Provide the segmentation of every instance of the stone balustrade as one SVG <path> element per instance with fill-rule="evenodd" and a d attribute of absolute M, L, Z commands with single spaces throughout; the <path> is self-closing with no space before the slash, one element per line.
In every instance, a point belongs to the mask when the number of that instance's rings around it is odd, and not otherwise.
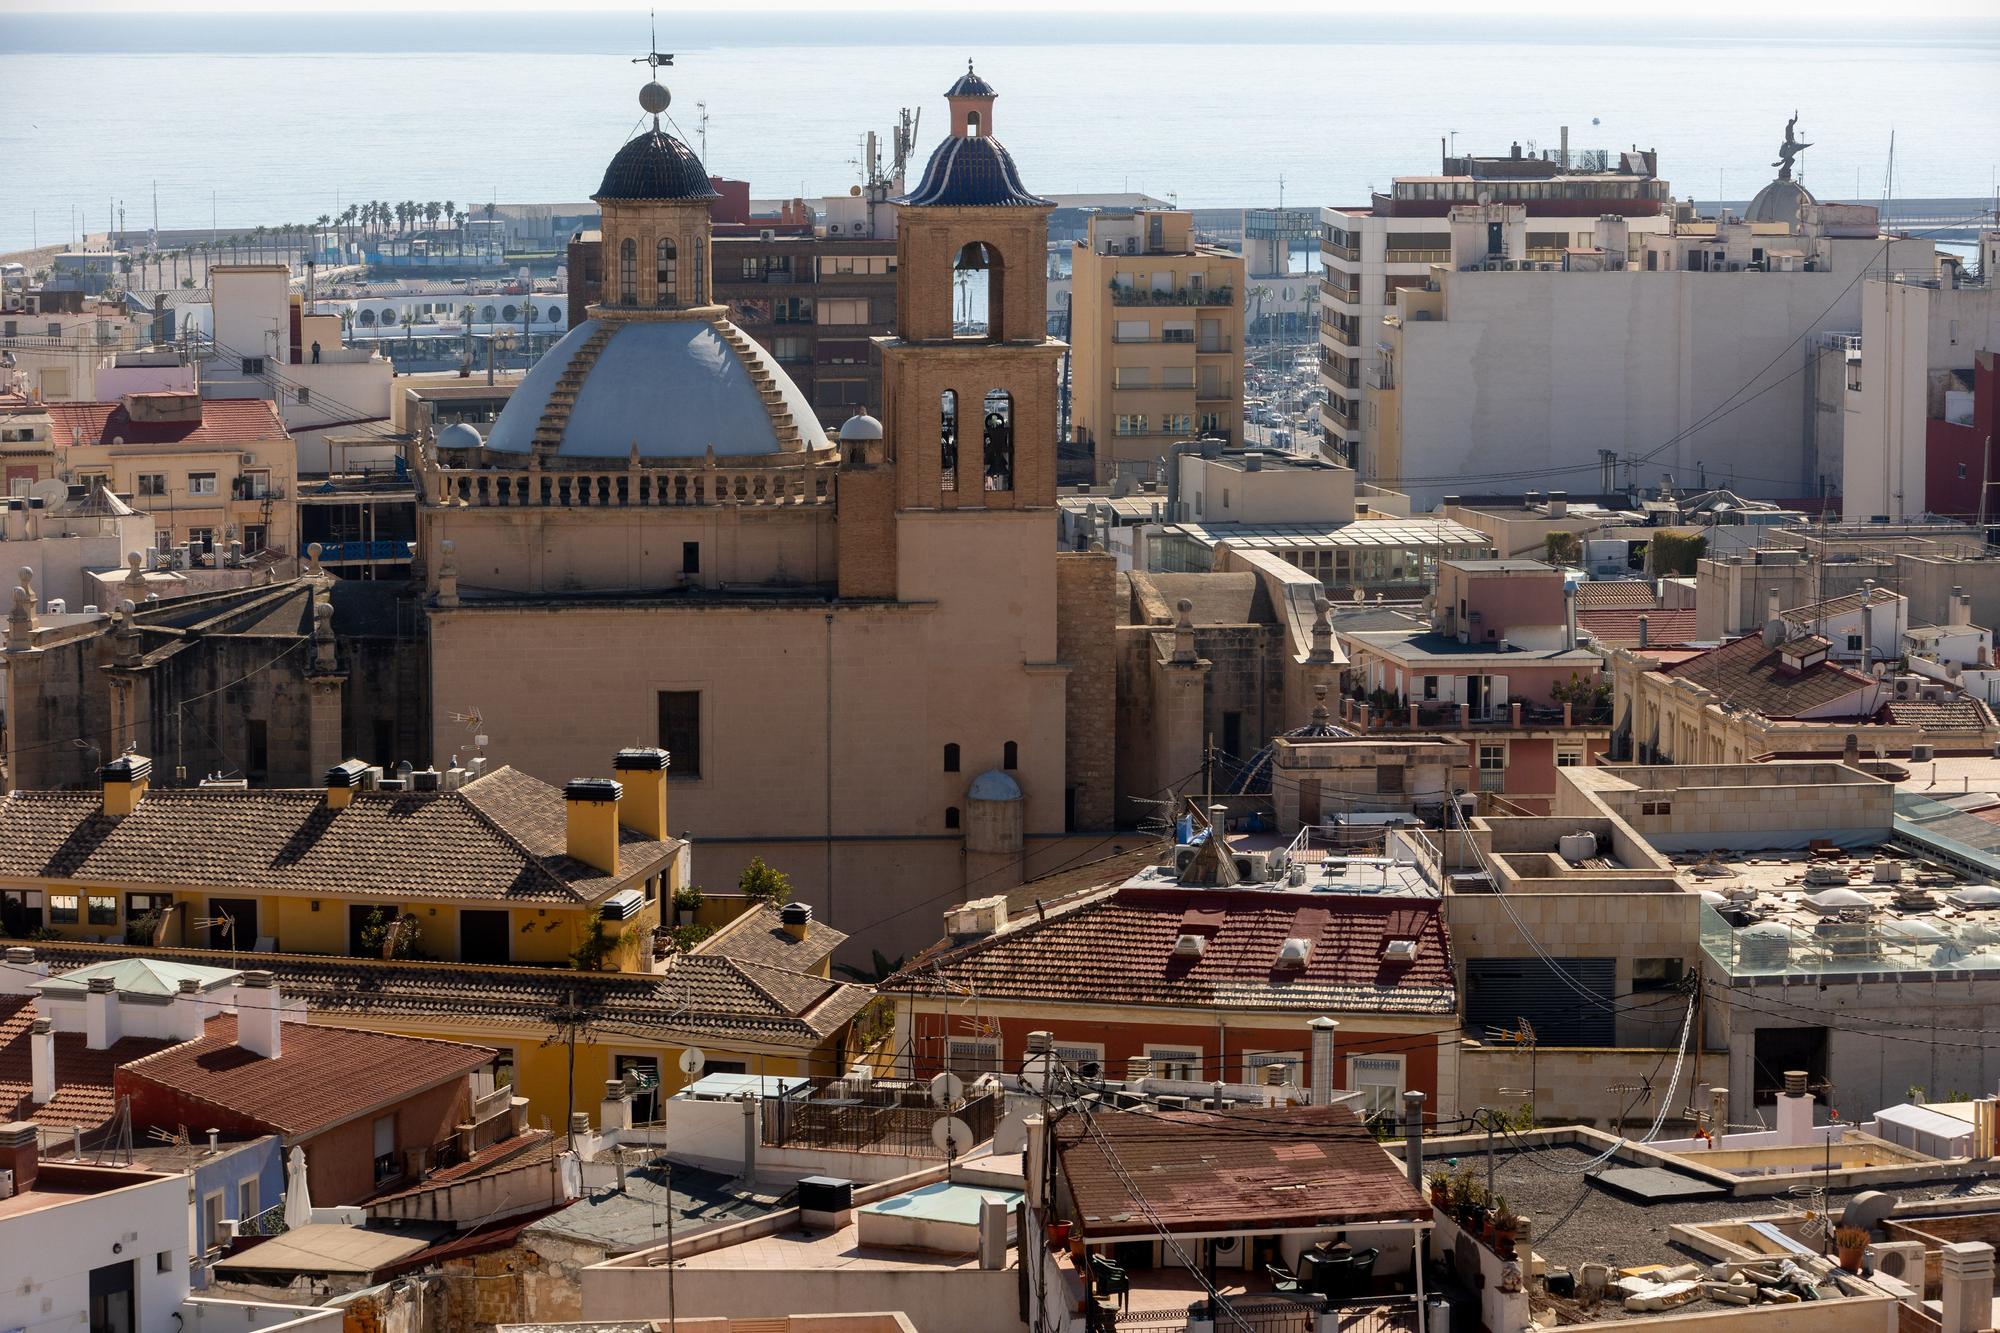
<path fill-rule="evenodd" d="M 830 462 L 787 462 L 776 465 L 733 466 L 714 462 L 682 467 L 627 467 L 598 470 L 496 469 L 432 467 L 423 468 L 424 491 L 430 504 L 481 507 L 603 508 L 732 505 L 771 507 L 833 504 L 836 467 Z"/>

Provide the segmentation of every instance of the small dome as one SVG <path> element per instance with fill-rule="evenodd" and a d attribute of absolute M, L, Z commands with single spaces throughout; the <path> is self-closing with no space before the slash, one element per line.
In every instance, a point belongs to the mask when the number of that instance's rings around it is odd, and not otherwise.
<path fill-rule="evenodd" d="M 946 97 L 994 97 L 998 95 L 995 89 L 973 71 L 972 61 L 968 60 L 967 72 L 959 78 L 946 93 Z"/>
<path fill-rule="evenodd" d="M 1023 799 L 1023 794 L 1017 782 L 1006 772 L 999 770 L 990 770 L 975 777 L 969 786 L 967 794 L 969 800 L 1002 802 L 1019 801 Z"/>
<path fill-rule="evenodd" d="M 477 428 L 468 422 L 458 422 L 447 426 L 437 434 L 436 441 L 437 447 L 444 449 L 478 449 L 484 447 L 485 440 Z"/>
<path fill-rule="evenodd" d="M 1031 194 L 1023 184 L 1011 155 L 996 138 L 951 136 L 941 141 L 931 156 L 919 185 L 898 202 L 916 206 L 999 206 L 1052 207 L 1054 201 Z"/>
<path fill-rule="evenodd" d="M 656 129 L 629 140 L 612 159 L 592 200 L 641 201 L 705 201 L 720 197 L 695 152 L 676 138 Z"/>
<path fill-rule="evenodd" d="M 841 441 L 850 443 L 879 441 L 884 438 L 884 430 L 880 421 L 864 412 L 860 412 L 851 417 L 839 428 L 838 437 Z"/>
<path fill-rule="evenodd" d="M 1744 220 L 1753 223 L 1783 223 L 1795 227 L 1802 220 L 1804 207 L 1816 204 L 1814 196 L 1796 181 L 1787 179 L 1774 180 L 1761 189 L 1751 202 L 1744 214 Z"/>

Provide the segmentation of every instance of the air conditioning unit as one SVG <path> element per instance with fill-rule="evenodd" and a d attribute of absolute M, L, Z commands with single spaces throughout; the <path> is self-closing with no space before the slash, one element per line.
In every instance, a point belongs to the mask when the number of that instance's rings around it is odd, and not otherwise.
<path fill-rule="evenodd" d="M 244 467 L 256 466 L 257 458 L 255 454 L 249 453 L 243 453 L 239 455 L 239 464 Z"/>
<path fill-rule="evenodd" d="M 1921 1290 L 1925 1281 L 1925 1245 L 1918 1241 L 1878 1242 L 1869 1246 L 1864 1255 L 1865 1266 L 1879 1274 L 1904 1282 Z"/>
<path fill-rule="evenodd" d="M 769 242 L 775 240 L 776 236 L 775 230 L 770 228 L 764 228 L 759 230 L 759 237 L 760 241 Z"/>
<path fill-rule="evenodd" d="M 1282 875 L 1283 863 L 1282 854 L 1277 854 L 1277 864 L 1272 863 L 1273 853 L 1267 852 L 1236 853 L 1233 858 L 1235 871 L 1239 880 L 1246 883 L 1264 882 Z"/>
<path fill-rule="evenodd" d="M 1914 763 L 1927 763 L 1932 762 L 1934 753 L 1933 745 L 1928 743 L 1919 743 L 1911 745 L 1909 759 Z"/>

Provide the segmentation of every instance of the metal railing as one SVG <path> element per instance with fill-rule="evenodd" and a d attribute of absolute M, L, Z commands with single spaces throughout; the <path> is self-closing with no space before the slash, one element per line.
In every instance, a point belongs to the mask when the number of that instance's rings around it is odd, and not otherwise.
<path fill-rule="evenodd" d="M 1170 290 L 1156 290 L 1145 288 L 1116 286 L 1111 289 L 1113 305 L 1222 306 L 1233 303 L 1234 289 L 1228 286 L 1209 288 L 1178 288 Z"/>
<path fill-rule="evenodd" d="M 1221 354 L 1233 351 L 1233 339 L 1225 337 L 1208 337 L 1201 340 L 1196 349 L 1198 354 Z"/>
<path fill-rule="evenodd" d="M 881 1153 L 924 1158 L 944 1157 L 932 1138 L 935 1125 L 947 1115 L 962 1121 L 971 1132 L 972 1142 L 951 1145 L 958 1156 L 991 1139 L 1001 1099 L 997 1092 L 975 1097 L 950 1110 L 933 1105 L 928 1084 L 816 1079 L 803 1090 L 764 1098 L 761 1141 L 766 1146 Z"/>
<path fill-rule="evenodd" d="M 1449 245 L 1432 248 L 1410 249 L 1392 249 L 1385 252 L 1385 263 L 1439 263 L 1448 262 L 1450 257 Z"/>
<path fill-rule="evenodd" d="M 239 1220 L 236 1225 L 236 1235 L 265 1237 L 278 1235 L 289 1229 L 285 1217 L 285 1205 L 283 1199 L 251 1218 Z"/>

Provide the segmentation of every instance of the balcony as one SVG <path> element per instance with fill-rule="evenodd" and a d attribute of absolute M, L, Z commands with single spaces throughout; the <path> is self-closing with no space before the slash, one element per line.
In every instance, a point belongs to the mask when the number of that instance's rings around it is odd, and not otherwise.
<path fill-rule="evenodd" d="M 1204 383 L 1196 391 L 1197 402 L 1220 401 L 1233 399 L 1232 386 L 1226 382 L 1221 383 Z"/>
<path fill-rule="evenodd" d="M 1360 377 L 1352 370 L 1338 368 L 1333 365 L 1322 365 L 1323 378 L 1333 385 L 1353 389 L 1360 389 Z"/>
<path fill-rule="evenodd" d="M 1359 289 L 1344 287 L 1322 281 L 1320 288 L 1322 294 L 1335 301 L 1351 305 L 1359 304 Z"/>
<path fill-rule="evenodd" d="M 1442 245 L 1434 248 L 1408 249 L 1392 249 L 1385 252 L 1385 262 L 1394 263 L 1433 264 L 1450 262 L 1450 251 L 1448 245 Z"/>
<path fill-rule="evenodd" d="M 1359 243 L 1339 244 L 1322 240 L 1320 246 L 1320 251 L 1323 261 L 1328 263 L 1335 262 L 1358 263 L 1362 260 Z"/>
<path fill-rule="evenodd" d="M 1359 346 L 1357 334 L 1341 323 L 1337 317 L 1323 315 L 1320 322 L 1321 329 L 1336 342 L 1349 347 Z"/>
<path fill-rule="evenodd" d="M 1212 287 L 1185 287 L 1168 290 L 1155 290 L 1114 284 L 1110 288 L 1114 305 L 1125 306 L 1149 305 L 1154 306 L 1225 306 L 1233 304 L 1234 290 L 1231 286 Z"/>

